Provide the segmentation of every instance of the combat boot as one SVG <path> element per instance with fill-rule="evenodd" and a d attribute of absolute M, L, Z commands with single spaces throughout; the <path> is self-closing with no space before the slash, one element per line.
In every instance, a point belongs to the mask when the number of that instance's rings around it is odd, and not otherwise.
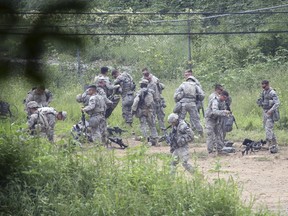
<path fill-rule="evenodd" d="M 158 139 L 156 138 L 150 138 L 149 141 L 150 141 L 152 146 L 159 146 L 158 143 Z"/>
<path fill-rule="evenodd" d="M 271 144 L 274 145 L 278 145 L 276 138 L 274 138 L 271 140 Z"/>

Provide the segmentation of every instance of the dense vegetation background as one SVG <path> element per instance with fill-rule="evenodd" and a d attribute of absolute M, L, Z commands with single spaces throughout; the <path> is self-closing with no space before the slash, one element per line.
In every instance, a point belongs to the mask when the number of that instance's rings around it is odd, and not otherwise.
<path fill-rule="evenodd" d="M 263 138 L 264 132 L 261 126 L 261 110 L 255 103 L 261 90 L 260 83 L 262 79 L 268 79 L 279 95 L 281 103 L 281 121 L 276 124 L 278 138 L 280 145 L 287 145 L 285 134 L 288 127 L 286 77 L 288 52 L 287 21 L 287 1 L 274 0 L 270 1 L 212 1 L 198 0 L 194 1 L 176 0 L 171 1 L 145 0 L 90 1 L 86 4 L 82 1 L 28 1 L 0 1 L 0 76 L 0 99 L 15 105 L 18 109 L 18 121 L 5 121 L 1 126 L 0 148 L 1 205 L 5 215 L 93 215 L 165 215 L 187 214 L 192 215 L 252 215 L 251 205 L 242 204 L 237 187 L 232 180 L 228 182 L 219 179 L 213 184 L 207 183 L 199 174 L 192 180 L 181 175 L 176 180 L 169 177 L 168 166 L 158 167 L 156 161 L 167 166 L 169 158 L 165 155 L 148 157 L 145 153 L 145 147 L 128 152 L 126 157 L 119 159 L 113 154 L 100 149 L 80 153 L 72 148 L 58 148 L 62 146 L 71 147 L 70 128 L 80 117 L 80 105 L 75 102 L 75 96 L 82 92 L 84 84 L 90 83 L 101 66 L 107 66 L 130 72 L 137 82 L 141 76 L 141 69 L 146 66 L 167 85 L 164 95 L 167 102 L 166 115 L 173 110 L 174 102 L 172 96 L 176 88 L 182 81 L 182 72 L 192 64 L 195 75 L 201 82 L 207 95 L 212 92 L 214 83 L 222 83 L 232 96 L 233 100 L 232 106 L 239 128 L 227 136 L 235 141 L 240 141 L 245 137 Z M 44 83 L 54 94 L 54 100 L 51 105 L 59 110 L 66 110 L 69 114 L 68 120 L 57 124 L 56 133 L 59 138 L 57 145 L 53 146 L 40 139 L 32 139 L 24 135 L 18 128 L 25 128 L 26 119 L 22 102 L 30 88 L 37 83 Z M 108 121 L 110 125 L 123 125 L 120 106 Z M 192 62 L 189 61 L 188 32 L 191 32 L 191 50 Z M 259 215 L 271 214 L 264 212 Z"/>

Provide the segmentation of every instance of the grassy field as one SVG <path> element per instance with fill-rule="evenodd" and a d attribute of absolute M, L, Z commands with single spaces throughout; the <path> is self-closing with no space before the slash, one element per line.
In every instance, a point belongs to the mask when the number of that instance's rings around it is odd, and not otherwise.
<path fill-rule="evenodd" d="M 228 215 L 274 215 L 266 209 L 256 213 L 253 209 L 253 198 L 248 204 L 241 201 L 241 191 L 232 179 L 227 181 L 219 178 L 212 183 L 207 181 L 198 171 L 193 177 L 188 177 L 180 172 L 174 177 L 170 175 L 168 155 L 150 155 L 146 154 L 147 149 L 144 145 L 126 150 L 125 156 L 119 158 L 114 152 L 101 148 L 82 149 L 74 146 L 70 132 L 72 125 L 79 121 L 81 114 L 80 110 L 81 104 L 76 103 L 75 96 L 83 91 L 79 84 L 58 88 L 48 87 L 53 93 L 54 99 L 51 105 L 58 110 L 65 110 L 69 113 L 67 120 L 56 124 L 57 143 L 53 145 L 44 140 L 27 136 L 19 128 L 26 128 L 26 117 L 22 102 L 31 86 L 30 84 L 20 79 L 15 78 L 2 83 L 1 99 L 15 105 L 18 109 L 18 117 L 16 121 L 2 121 L 0 142 L 1 186 L 0 192 L 1 206 L 1 215 Z M 227 138 L 233 141 L 241 141 L 245 138 L 259 139 L 264 138 L 264 132 L 261 121 L 261 109 L 254 103 L 261 89 L 244 90 L 240 92 L 229 88 L 233 99 L 232 107 L 239 128 L 229 133 Z M 166 88 L 163 93 L 167 104 L 165 111 L 167 115 L 172 112 L 174 104 L 173 97 L 174 91 L 183 80 L 164 81 Z M 109 126 L 120 126 L 127 130 L 132 130 L 125 125 L 121 115 L 121 106 L 119 105 L 108 120 Z M 288 145 L 285 136 L 286 128 L 277 122 L 276 131 L 280 145 Z M 133 130 L 139 136 L 139 122 L 135 120 Z M 279 99 L 284 100 L 286 96 L 281 90 Z M 207 97 L 213 89 L 205 88 Z M 208 105 L 206 99 L 204 105 Z M 129 136 L 129 132 L 124 136 Z"/>

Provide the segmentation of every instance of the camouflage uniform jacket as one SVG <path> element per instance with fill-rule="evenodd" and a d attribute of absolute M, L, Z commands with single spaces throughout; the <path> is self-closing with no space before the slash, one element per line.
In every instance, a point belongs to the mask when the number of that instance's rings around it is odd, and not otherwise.
<path fill-rule="evenodd" d="M 211 99 L 208 104 L 208 107 L 205 113 L 205 118 L 213 119 L 215 120 L 219 120 L 221 117 L 226 116 L 225 108 L 226 109 L 225 101 L 223 102 L 222 103 L 218 97 L 214 97 L 216 98 Z"/>
<path fill-rule="evenodd" d="M 38 108 L 38 110 L 37 111 L 44 115 L 47 119 L 50 126 L 52 125 L 50 124 L 55 124 L 56 119 L 56 115 L 59 113 L 52 107 L 41 107 L 43 108 Z M 55 116 L 52 118 L 50 117 Z"/>
<path fill-rule="evenodd" d="M 99 88 L 103 89 L 105 93 L 108 98 L 113 94 L 114 86 L 111 82 L 108 76 L 99 75 L 95 77 L 94 81 L 96 86 Z M 101 80 L 105 82 L 105 86 L 103 86 L 103 87 L 99 85 L 99 83 Z"/>
<path fill-rule="evenodd" d="M 164 84 L 160 83 L 160 80 L 155 76 L 151 74 L 150 73 L 151 78 L 149 82 L 147 87 L 148 89 L 152 89 L 155 93 L 155 102 L 160 102 L 162 97 L 161 98 L 162 91 L 164 88 L 165 87 Z M 147 79 L 144 77 L 142 77 L 142 79 Z"/>
<path fill-rule="evenodd" d="M 82 94 L 78 95 L 77 94 L 76 101 L 79 103 L 83 103 L 84 106 L 87 106 L 89 103 L 90 95 L 86 94 L 88 93 L 88 89 L 81 95 Z M 104 97 L 105 98 L 107 98 L 105 91 L 100 87 L 97 87 L 97 94 L 98 94 Z"/>
<path fill-rule="evenodd" d="M 275 90 L 270 87 L 268 90 L 263 90 L 259 99 L 258 98 L 258 103 L 261 107 L 262 105 L 263 110 L 268 111 L 268 110 L 275 111 L 279 108 L 280 102 Z"/>
<path fill-rule="evenodd" d="M 132 108 L 132 112 L 136 112 L 136 110 L 138 114 L 136 114 L 139 118 L 141 115 L 141 113 L 149 111 L 153 111 L 154 102 L 155 98 L 155 92 L 151 89 L 145 88 L 141 88 L 137 93 L 133 102 Z"/>
<path fill-rule="evenodd" d="M 83 108 L 83 112 L 84 111 L 91 116 L 93 116 L 99 114 L 104 114 L 107 108 L 107 105 L 111 105 L 112 103 L 112 101 L 111 101 L 105 97 L 102 96 L 98 94 L 95 94 L 91 96 L 89 100 L 89 104 Z"/>
<path fill-rule="evenodd" d="M 178 125 L 172 127 L 172 131 L 170 134 L 171 144 L 170 146 L 172 151 L 178 148 L 187 146 L 189 142 L 193 141 L 194 137 L 193 131 L 192 130 L 189 126 L 184 120 L 180 120 Z"/>
<path fill-rule="evenodd" d="M 126 95 L 128 93 L 133 93 L 135 89 L 135 83 L 133 81 L 133 77 L 132 79 L 131 75 L 126 72 L 123 73 L 122 73 L 115 79 L 114 84 L 114 85 L 118 85 L 119 84 L 121 86 L 122 90 L 122 97 Z"/>
<path fill-rule="evenodd" d="M 48 105 L 52 100 L 52 93 L 47 89 L 46 88 L 43 94 L 38 94 L 36 93 L 36 89 L 35 89 L 31 91 L 29 91 L 27 96 L 25 100 L 25 104 L 27 107 L 28 102 L 32 101 L 36 101 L 37 102 L 39 106 L 44 107 L 48 106 Z"/>
<path fill-rule="evenodd" d="M 195 83 L 197 82 L 189 81 L 190 80 L 183 82 L 176 90 L 174 95 L 174 99 L 176 102 L 193 103 L 196 107 L 196 98 L 201 101 L 204 99 L 205 95 L 204 91 L 200 88 L 200 86 Z"/>
<path fill-rule="evenodd" d="M 37 131 L 46 133 L 49 128 L 48 120 L 47 119 L 42 113 L 37 110 L 37 111 L 30 116 L 27 123 L 28 127 L 31 131 Z"/>

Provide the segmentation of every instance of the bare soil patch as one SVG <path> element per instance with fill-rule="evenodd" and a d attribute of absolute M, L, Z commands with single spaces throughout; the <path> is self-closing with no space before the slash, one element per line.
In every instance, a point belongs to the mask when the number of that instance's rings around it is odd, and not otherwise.
<path fill-rule="evenodd" d="M 236 153 L 230 154 L 227 156 L 208 156 L 205 143 L 199 143 L 197 144 L 190 144 L 191 163 L 197 163 L 193 165 L 198 167 L 198 169 L 210 182 L 219 177 L 217 172 L 210 172 L 216 169 L 216 163 L 221 164 L 220 178 L 227 179 L 231 177 L 238 183 L 239 187 L 243 189 L 242 195 L 244 201 L 248 202 L 253 196 L 255 199 L 255 208 L 257 209 L 266 207 L 270 210 L 277 212 L 280 211 L 282 215 L 288 215 L 288 148 L 286 147 L 281 147 L 279 153 L 273 154 L 266 150 L 262 150 L 255 153 L 242 156 L 240 143 L 235 143 L 233 146 L 237 149 Z M 170 154 L 169 147 L 163 143 L 162 146 L 156 147 L 150 147 L 149 153 L 165 153 Z M 142 143 L 129 138 L 124 141 L 129 144 L 129 147 L 140 145 Z M 123 154 L 125 150 L 119 150 L 116 154 Z M 193 160 L 194 157 L 198 159 Z M 179 169 L 183 169 L 180 166 Z"/>

